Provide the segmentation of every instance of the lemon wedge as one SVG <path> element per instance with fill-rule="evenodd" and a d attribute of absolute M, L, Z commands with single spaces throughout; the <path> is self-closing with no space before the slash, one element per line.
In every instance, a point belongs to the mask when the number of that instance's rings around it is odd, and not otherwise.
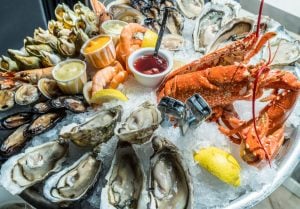
<path fill-rule="evenodd" d="M 225 151 L 215 147 L 207 147 L 209 148 L 204 148 L 199 150 L 199 151 L 194 154 L 194 160 L 201 166 L 207 170 L 222 181 L 226 183 L 237 187 L 238 186 L 240 185 L 240 170 L 241 170 L 240 166 L 234 157 L 229 153 Z"/>
<path fill-rule="evenodd" d="M 121 91 L 114 89 L 103 89 L 98 91 L 93 94 L 91 99 L 91 103 L 100 104 L 107 101 L 114 99 L 120 100 L 123 101 L 127 101 L 128 99 Z"/>
<path fill-rule="evenodd" d="M 150 30 L 147 30 L 144 35 L 144 36 L 141 47 L 143 48 L 148 47 L 155 47 L 158 37 L 157 33 L 154 32 Z"/>

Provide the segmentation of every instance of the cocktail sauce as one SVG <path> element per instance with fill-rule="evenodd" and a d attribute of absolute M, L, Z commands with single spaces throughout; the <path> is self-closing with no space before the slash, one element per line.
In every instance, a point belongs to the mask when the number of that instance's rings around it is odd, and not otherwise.
<path fill-rule="evenodd" d="M 160 56 L 159 55 L 155 56 L 152 54 L 148 55 L 144 55 L 135 60 L 134 65 L 135 69 L 140 72 L 147 75 L 152 75 L 161 73 L 167 69 L 168 65 L 168 63 L 166 59 Z"/>

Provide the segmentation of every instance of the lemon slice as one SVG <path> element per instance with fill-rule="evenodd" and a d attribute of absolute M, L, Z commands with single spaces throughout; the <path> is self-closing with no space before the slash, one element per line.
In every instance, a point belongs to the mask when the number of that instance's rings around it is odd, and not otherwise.
<path fill-rule="evenodd" d="M 128 99 L 121 91 L 114 89 L 103 89 L 98 91 L 93 94 L 91 99 L 91 103 L 100 104 L 107 101 L 114 99 L 120 100 L 123 101 L 127 101 Z"/>
<path fill-rule="evenodd" d="M 209 148 L 204 148 L 199 150 L 199 151 L 194 154 L 194 160 L 201 166 L 206 169 L 212 174 L 218 178 L 222 181 L 228 184 L 235 186 L 239 186 L 240 184 L 240 166 L 234 157 L 229 153 L 225 151 L 215 147 L 207 147 Z"/>
<path fill-rule="evenodd" d="M 144 36 L 141 47 L 143 48 L 148 47 L 155 47 L 158 37 L 157 33 L 154 32 L 150 30 L 147 30 L 144 35 Z"/>

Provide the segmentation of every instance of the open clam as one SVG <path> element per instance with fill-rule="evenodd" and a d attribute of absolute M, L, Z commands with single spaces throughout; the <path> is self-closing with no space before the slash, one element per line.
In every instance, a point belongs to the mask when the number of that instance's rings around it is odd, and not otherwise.
<path fill-rule="evenodd" d="M 141 195 L 146 185 L 146 178 L 141 166 L 141 163 L 134 150 L 131 144 L 124 142 L 119 142 L 112 164 L 111 168 L 106 177 L 107 181 L 108 181 L 105 187 L 102 191 L 101 200 L 102 198 L 100 209 L 141 209 L 146 207 L 146 203 L 142 203 Z"/>
<path fill-rule="evenodd" d="M 118 124 L 117 128 L 115 130 L 115 134 L 117 135 L 120 140 L 129 142 L 135 144 L 142 144 L 149 140 L 153 133 L 158 127 L 161 121 L 162 120 L 160 111 L 156 108 L 156 106 L 147 101 L 138 107 L 138 109 L 131 113 L 124 123 Z"/>
<path fill-rule="evenodd" d="M 19 87 L 15 93 L 15 102 L 20 105 L 26 105 L 31 104 L 35 102 L 39 99 L 39 93 L 38 89 L 34 85 L 28 84 L 24 84 L 20 87 Z"/>
<path fill-rule="evenodd" d="M 116 106 L 116 107 L 98 112 L 93 117 L 88 119 L 85 123 L 77 125 L 69 130 L 65 130 L 60 133 L 60 138 L 67 140 L 71 140 L 79 146 L 95 146 L 101 143 L 105 142 L 113 136 L 116 123 L 120 120 L 122 111 L 122 106 Z"/>
<path fill-rule="evenodd" d="M 4 130 L 15 129 L 23 125 L 32 121 L 34 115 L 32 113 L 28 112 L 19 112 L 5 117 L 0 120 L 0 130 Z"/>
<path fill-rule="evenodd" d="M 152 145 L 154 150 L 154 153 L 151 159 L 149 189 L 150 193 L 150 209 L 164 209 L 168 208 L 185 209 L 192 209 L 193 199 L 193 195 L 191 178 L 188 170 L 176 146 L 166 139 L 161 137 L 155 136 L 152 141 Z"/>
<path fill-rule="evenodd" d="M 0 111 L 5 111 L 11 109 L 14 105 L 15 104 L 14 97 L 14 92 L 10 90 L 0 90 Z"/>
<path fill-rule="evenodd" d="M 93 187 L 97 181 L 101 168 L 102 162 L 96 159 L 93 153 L 87 153 L 71 165 L 65 168 L 56 174 L 52 176 L 47 180 L 43 189 L 43 193 L 46 198 L 52 202 L 58 204 L 62 206 L 67 206 L 70 204 L 83 198 L 87 193 Z"/>
<path fill-rule="evenodd" d="M 197 18 L 195 28 L 193 33 L 194 47 L 196 51 L 205 52 L 207 46 L 211 44 L 214 39 L 216 35 L 225 24 L 235 17 L 237 13 L 230 7 L 226 5 L 208 3 L 206 4 L 205 4 L 204 8 L 201 12 L 200 16 Z"/>
<path fill-rule="evenodd" d="M 12 157 L 3 164 L 1 170 L 0 181 L 1 185 L 13 194 L 20 194 L 24 190 L 29 187 L 43 180 L 51 173 L 57 171 L 61 168 L 62 163 L 65 161 L 65 157 L 68 152 L 68 144 L 56 141 L 52 141 L 38 146 L 29 148 L 25 150 L 25 152 Z"/>
<path fill-rule="evenodd" d="M 190 18 L 195 18 L 200 15 L 200 13 L 204 6 L 204 0 L 176 0 L 177 4 L 180 10 L 185 16 L 185 17 Z"/>

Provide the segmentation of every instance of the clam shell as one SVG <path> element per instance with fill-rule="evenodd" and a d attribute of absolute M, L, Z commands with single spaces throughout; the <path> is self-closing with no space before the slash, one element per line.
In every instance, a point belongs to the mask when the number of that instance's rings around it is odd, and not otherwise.
<path fill-rule="evenodd" d="M 155 105 L 147 101 L 141 105 L 133 112 L 129 116 L 124 123 L 122 123 L 118 124 L 116 130 L 115 128 L 115 133 L 118 137 L 120 140 L 129 142 L 135 144 L 142 144 L 149 140 L 153 133 L 158 127 L 161 121 L 162 120 L 160 111 L 157 109 Z"/>
<path fill-rule="evenodd" d="M 25 150 L 25 152 L 12 157 L 3 164 L 1 170 L 0 180 L 0 184 L 7 190 L 14 195 L 19 194 L 24 190 L 29 187 L 39 182 L 44 180 L 47 176 L 53 172 L 60 170 L 62 164 L 65 160 L 65 157 L 68 151 L 68 144 L 63 144 L 56 141 L 52 141 L 38 146 L 29 148 Z"/>

